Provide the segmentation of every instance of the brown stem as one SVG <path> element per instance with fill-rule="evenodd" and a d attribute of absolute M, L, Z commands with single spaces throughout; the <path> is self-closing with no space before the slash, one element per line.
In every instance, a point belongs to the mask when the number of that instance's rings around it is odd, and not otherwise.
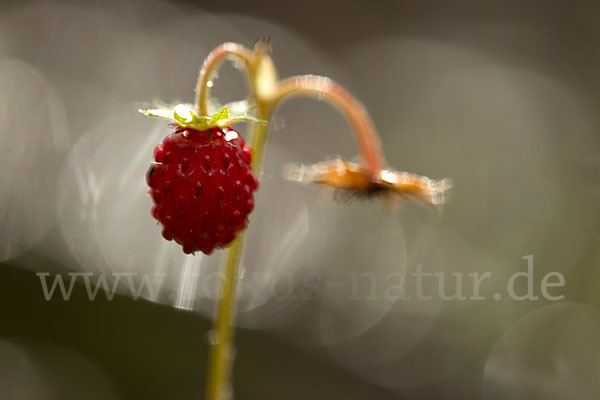
<path fill-rule="evenodd" d="M 326 77 L 311 75 L 305 75 L 288 78 L 280 81 L 275 98 L 271 100 L 273 105 L 291 96 L 307 95 L 328 101 L 338 108 L 346 117 L 354 130 L 356 140 L 362 160 L 362 166 L 372 178 L 384 167 L 385 163 L 378 134 L 370 117 L 365 108 L 354 96 L 341 86 L 332 80 Z"/>

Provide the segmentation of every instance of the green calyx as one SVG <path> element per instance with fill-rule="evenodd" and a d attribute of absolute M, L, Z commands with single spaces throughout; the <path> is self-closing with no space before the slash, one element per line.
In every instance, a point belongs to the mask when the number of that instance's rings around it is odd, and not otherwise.
<path fill-rule="evenodd" d="M 230 126 L 238 122 L 267 123 L 248 114 L 249 108 L 247 102 L 243 101 L 228 104 L 224 106 L 210 116 L 200 116 L 195 113 L 195 107 L 190 104 L 179 104 L 172 106 L 162 104 L 157 106 L 159 108 L 151 109 L 141 109 L 138 111 L 147 116 L 160 118 L 172 121 L 176 125 L 186 128 L 191 128 L 197 130 L 206 130 L 217 127 L 221 128 Z"/>

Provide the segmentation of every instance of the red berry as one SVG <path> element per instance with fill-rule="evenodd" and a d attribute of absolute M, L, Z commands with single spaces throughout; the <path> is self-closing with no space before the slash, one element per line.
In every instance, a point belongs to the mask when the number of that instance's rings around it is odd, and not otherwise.
<path fill-rule="evenodd" d="M 154 203 L 152 214 L 163 226 L 163 236 L 168 240 L 174 240 L 183 247 L 184 252 L 188 254 L 199 250 L 209 255 L 215 248 L 220 248 L 232 241 L 237 233 L 246 227 L 248 215 L 254 207 L 253 192 L 258 186 L 258 182 L 250 171 L 250 151 L 239 134 L 231 128 L 215 128 L 205 131 L 200 131 L 188 128 L 177 127 L 174 133 L 168 136 L 154 151 L 154 162 L 148 171 L 147 180 Z"/>

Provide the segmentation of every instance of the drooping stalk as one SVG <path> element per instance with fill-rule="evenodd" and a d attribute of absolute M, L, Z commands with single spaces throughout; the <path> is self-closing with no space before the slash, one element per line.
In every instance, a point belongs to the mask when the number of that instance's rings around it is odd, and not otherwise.
<path fill-rule="evenodd" d="M 245 65 L 251 91 L 251 101 L 256 105 L 255 116 L 267 123 L 253 123 L 251 137 L 252 159 L 251 168 L 256 177 L 260 177 L 271 116 L 279 103 L 291 96 L 308 96 L 326 100 L 335 105 L 346 117 L 354 130 L 363 168 L 368 175 L 375 176 L 385 166 L 377 133 L 368 114 L 360 102 L 344 89 L 328 78 L 310 75 L 294 77 L 281 81 L 277 81 L 277 73 L 270 56 L 268 43 L 263 41 L 258 43 L 252 50 L 235 43 L 225 43 L 213 50 L 206 59 L 199 75 L 196 91 L 196 110 L 198 115 L 209 115 L 208 105 L 210 96 L 210 87 L 208 83 L 222 62 L 228 58 L 236 59 Z M 227 251 L 222 268 L 224 275 L 222 296 L 218 305 L 213 331 L 214 342 L 210 352 L 207 382 L 207 400 L 226 400 L 232 395 L 230 380 L 234 356 L 234 336 L 233 321 L 235 317 L 235 297 L 239 263 L 243 248 L 244 232 L 240 232 Z"/>
<path fill-rule="evenodd" d="M 279 82 L 278 89 L 273 101 L 274 105 L 290 97 L 299 96 L 313 97 L 330 102 L 345 116 L 353 128 L 358 149 L 361 156 L 361 166 L 369 176 L 375 176 L 383 168 L 385 164 L 379 138 L 372 121 L 364 106 L 351 94 L 344 88 L 329 78 L 315 75 L 305 75 L 288 78 Z"/>

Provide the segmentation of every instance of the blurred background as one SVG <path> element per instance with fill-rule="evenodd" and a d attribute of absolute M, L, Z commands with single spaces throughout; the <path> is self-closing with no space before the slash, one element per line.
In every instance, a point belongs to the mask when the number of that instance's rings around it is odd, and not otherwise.
<path fill-rule="evenodd" d="M 0 399 L 202 399 L 211 326 L 217 294 L 220 254 L 185 256 L 177 244 L 164 241 L 150 213 L 151 203 L 144 178 L 154 147 L 169 131 L 167 124 L 141 116 L 136 110 L 155 99 L 192 102 L 197 71 L 209 51 L 224 40 L 250 45 L 260 36 L 272 37 L 273 57 L 282 76 L 311 73 L 330 76 L 351 90 L 372 113 L 390 166 L 436 178 L 451 177 L 456 183 L 442 220 L 433 222 L 427 210 L 408 202 L 396 213 L 385 212 L 378 200 L 335 202 L 329 192 L 283 180 L 280 172 L 287 162 L 313 163 L 340 155 L 352 160 L 357 152 L 344 119 L 323 102 L 297 99 L 280 107 L 272 123 L 266 162 L 241 267 L 234 390 L 237 399 L 600 399 L 600 229 L 600 114 L 599 3 L 592 1 L 434 1 L 224 2 L 142 0 L 138 1 L 2 1 L 0 13 Z M 456 276 L 462 276 L 465 296 L 474 296 L 468 273 L 491 274 L 480 287 L 481 300 L 443 300 L 433 279 L 422 288 L 431 300 L 416 299 L 414 281 L 407 277 L 404 296 L 399 296 L 397 276 L 409 277 L 418 270 L 441 275 L 448 295 L 456 291 Z M 225 64 L 214 82 L 214 94 L 222 103 L 246 97 L 246 85 L 236 65 Z M 534 256 L 532 284 L 537 301 L 518 301 L 507 296 L 507 283 L 513 274 L 526 271 L 528 255 Z M 127 275 L 140 290 L 138 299 L 122 281 L 111 301 L 101 290 L 92 302 L 83 275 L 94 279 Z M 80 273 L 67 302 L 57 293 L 47 302 L 42 281 L 50 287 L 57 273 L 69 283 L 69 273 Z M 549 291 L 563 300 L 549 301 L 540 294 L 541 281 L 551 271 L 562 274 L 565 285 Z M 526 294 L 529 282 L 519 278 L 515 291 Z M 144 277 L 162 284 L 142 287 Z"/>

